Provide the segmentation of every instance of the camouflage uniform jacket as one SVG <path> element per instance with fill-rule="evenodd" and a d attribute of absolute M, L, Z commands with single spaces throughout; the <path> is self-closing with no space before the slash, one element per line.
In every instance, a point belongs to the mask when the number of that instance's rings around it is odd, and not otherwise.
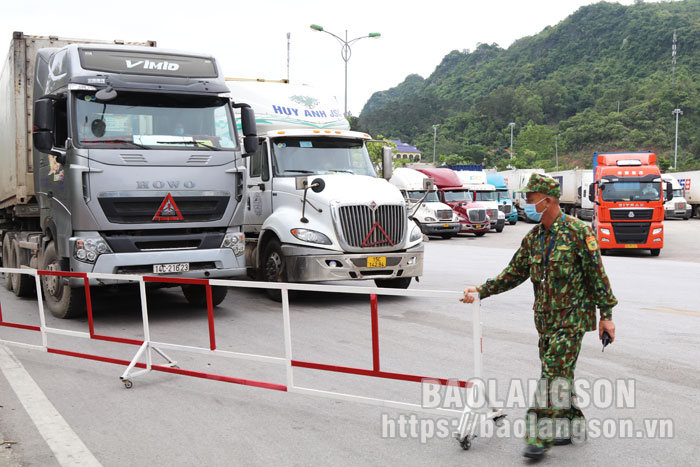
<path fill-rule="evenodd" d="M 541 223 L 534 227 L 523 239 L 521 245 L 504 271 L 495 278 L 477 288 L 481 298 L 507 291 L 521 284 L 529 277 L 533 284 L 535 299 L 533 308 L 538 329 L 554 326 L 571 326 L 588 331 L 596 329 L 595 307 L 600 308 L 600 320 L 612 320 L 612 309 L 617 303 L 602 263 L 600 250 L 590 227 L 576 218 L 562 214 L 547 230 Z"/>

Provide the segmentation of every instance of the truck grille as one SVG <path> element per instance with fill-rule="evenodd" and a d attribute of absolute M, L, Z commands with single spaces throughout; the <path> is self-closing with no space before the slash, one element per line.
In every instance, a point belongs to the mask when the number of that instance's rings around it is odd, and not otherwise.
<path fill-rule="evenodd" d="M 641 209 L 621 209 L 611 209 L 610 212 L 611 220 L 651 220 L 653 215 L 653 209 L 649 208 Z"/>
<path fill-rule="evenodd" d="M 153 218 L 163 202 L 163 197 L 102 197 L 98 198 L 100 205 L 108 220 L 113 223 L 124 224 L 143 224 L 155 222 Z M 176 196 L 172 197 L 185 220 L 175 222 L 190 222 L 213 221 L 221 219 L 225 213 L 230 197 L 223 196 L 186 197 Z"/>
<path fill-rule="evenodd" d="M 438 210 L 437 212 L 437 216 L 438 220 L 451 220 L 453 211 L 451 210 Z"/>
<path fill-rule="evenodd" d="M 486 211 L 488 216 L 494 219 L 497 217 L 497 210 L 491 209 L 489 209 Z"/>
<path fill-rule="evenodd" d="M 512 211 L 512 206 L 507 204 L 503 205 L 499 205 L 499 210 L 506 214 L 506 215 L 511 213 Z"/>
<path fill-rule="evenodd" d="M 468 209 L 468 218 L 471 223 L 482 223 L 486 221 L 487 214 L 485 209 Z"/>
<path fill-rule="evenodd" d="M 619 222 L 615 223 L 612 223 L 613 232 L 617 243 L 624 244 L 631 244 L 646 243 L 648 238 L 650 223 L 642 222 L 644 223 L 630 222 Z"/>
<path fill-rule="evenodd" d="M 676 203 L 675 208 L 677 210 L 687 209 L 686 208 L 685 203 L 679 202 L 680 203 Z"/>
<path fill-rule="evenodd" d="M 344 239 L 351 248 L 384 248 L 402 244 L 407 220 L 404 205 L 379 205 L 373 210 L 369 205 L 355 205 L 353 206 L 340 206 L 339 211 L 339 218 Z"/>

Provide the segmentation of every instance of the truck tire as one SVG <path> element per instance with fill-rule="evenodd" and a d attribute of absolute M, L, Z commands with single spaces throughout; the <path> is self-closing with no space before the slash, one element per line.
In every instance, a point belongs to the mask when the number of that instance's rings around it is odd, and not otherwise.
<path fill-rule="evenodd" d="M 287 277 L 284 256 L 279 242 L 275 237 L 267 242 L 263 253 L 262 270 L 262 279 L 267 282 L 287 282 Z M 265 289 L 269 298 L 277 302 L 281 302 L 281 291 L 277 289 Z"/>
<path fill-rule="evenodd" d="M 509 220 L 509 224 L 512 225 L 516 225 L 517 221 L 517 219 L 515 220 Z"/>
<path fill-rule="evenodd" d="M 26 274 L 13 274 L 12 281 L 12 288 L 16 296 L 21 297 L 29 297 L 35 294 L 36 291 L 35 286 L 34 277 Z M 21 252 L 19 243 L 16 239 L 12 241 L 11 247 L 11 251 L 13 259 L 13 263 L 17 268 L 21 267 Z"/>
<path fill-rule="evenodd" d="M 14 268 L 14 256 L 12 253 L 10 235 L 6 233 L 3 238 L 2 249 L 2 261 L 3 267 L 8 268 Z M 5 287 L 10 291 L 12 291 L 13 274 L 5 273 L 4 278 Z"/>
<path fill-rule="evenodd" d="M 191 305 L 199 307 L 206 307 L 206 287 L 202 285 L 182 285 L 181 288 L 184 295 L 187 300 Z M 227 295 L 228 287 L 216 286 L 212 286 L 212 306 L 215 307 L 221 304 Z"/>
<path fill-rule="evenodd" d="M 388 279 L 375 279 L 374 281 L 376 286 L 381 288 L 385 288 L 406 289 L 410 286 L 411 281 L 411 277 L 402 278 Z"/>
<path fill-rule="evenodd" d="M 444 234 L 440 234 L 441 237 L 446 240 L 454 237 L 456 235 L 454 234 L 442 233 Z"/>
<path fill-rule="evenodd" d="M 497 224 L 496 228 L 495 229 L 497 233 L 499 233 L 503 231 L 505 223 L 501 224 Z"/>
<path fill-rule="evenodd" d="M 481 237 L 485 235 L 485 232 L 475 232 L 475 236 L 477 237 Z"/>
<path fill-rule="evenodd" d="M 68 284 L 64 283 L 61 277 L 55 276 L 41 276 L 42 290 L 46 304 L 53 316 L 63 319 L 67 319 L 85 316 L 86 312 L 84 288 L 78 288 L 72 289 Z M 46 270 L 61 271 L 60 260 L 57 254 L 54 242 L 52 241 L 47 246 L 44 252 L 41 269 Z"/>
<path fill-rule="evenodd" d="M 660 255 L 660 253 L 661 249 L 651 249 L 650 252 L 651 252 L 651 256 L 656 257 Z"/>

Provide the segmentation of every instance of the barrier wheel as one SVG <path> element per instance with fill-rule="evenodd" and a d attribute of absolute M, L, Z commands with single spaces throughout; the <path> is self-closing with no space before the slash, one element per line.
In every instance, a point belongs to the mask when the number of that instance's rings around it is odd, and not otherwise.
<path fill-rule="evenodd" d="M 460 441 L 460 445 L 463 449 L 464 450 L 469 450 L 471 446 L 471 442 L 470 435 L 468 435 Z"/>
<path fill-rule="evenodd" d="M 133 386 L 133 382 L 130 380 L 126 379 L 122 380 L 122 381 L 124 385 L 125 389 L 131 389 Z"/>

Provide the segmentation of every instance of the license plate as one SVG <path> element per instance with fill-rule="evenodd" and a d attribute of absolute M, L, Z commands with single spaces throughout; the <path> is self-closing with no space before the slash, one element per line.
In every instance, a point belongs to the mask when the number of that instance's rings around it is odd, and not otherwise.
<path fill-rule="evenodd" d="M 367 267 L 370 268 L 379 268 L 386 267 L 386 257 L 368 257 L 367 260 Z"/>
<path fill-rule="evenodd" d="M 153 273 L 158 274 L 164 274 L 173 273 L 186 272 L 190 270 L 190 263 L 171 263 L 169 264 L 157 264 L 153 265 Z"/>
<path fill-rule="evenodd" d="M 638 245 L 634 244 L 629 244 L 625 245 L 625 248 L 638 248 Z"/>
<path fill-rule="evenodd" d="M 474 227 L 477 229 L 481 229 L 482 227 L 482 225 L 475 225 Z"/>
<path fill-rule="evenodd" d="M 444 224 L 443 225 L 444 228 L 449 228 L 450 226 L 450 224 L 446 223 Z"/>

